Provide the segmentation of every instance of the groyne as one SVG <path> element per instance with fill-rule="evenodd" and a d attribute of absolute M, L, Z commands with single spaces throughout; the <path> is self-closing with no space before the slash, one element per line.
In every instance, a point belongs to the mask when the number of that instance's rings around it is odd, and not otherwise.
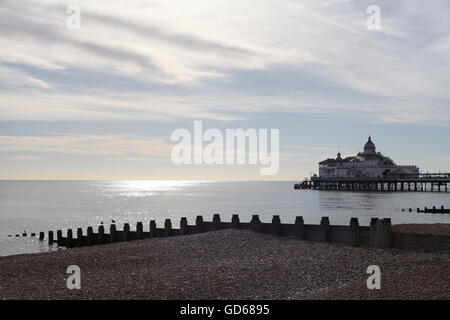
<path fill-rule="evenodd" d="M 115 224 L 111 224 L 107 234 L 103 225 L 99 225 L 96 233 L 92 227 L 87 227 L 86 232 L 81 228 L 77 228 L 76 233 L 71 229 L 67 229 L 64 237 L 62 230 L 57 230 L 56 237 L 53 231 L 49 231 L 47 239 L 50 244 L 57 244 L 63 247 L 70 248 L 97 245 L 105 245 L 111 243 L 153 238 L 167 237 L 196 234 L 231 228 L 249 230 L 256 232 L 271 234 L 282 237 L 293 237 L 307 241 L 330 242 L 341 243 L 354 246 L 364 246 L 376 248 L 389 248 L 422 249 L 443 252 L 450 252 L 450 235 L 438 235 L 408 234 L 392 231 L 391 219 L 387 218 L 383 219 L 372 218 L 369 226 L 360 226 L 357 218 L 351 218 L 349 225 L 331 225 L 328 217 L 322 217 L 319 224 L 305 224 L 302 216 L 296 217 L 295 222 L 291 224 L 281 222 L 279 215 L 274 215 L 270 223 L 262 222 L 258 215 L 253 215 L 250 222 L 241 222 L 238 215 L 233 215 L 231 222 L 222 222 L 219 214 L 214 214 L 212 221 L 204 221 L 203 216 L 197 216 L 195 224 L 189 226 L 187 218 L 181 218 L 179 228 L 173 228 L 171 219 L 166 219 L 163 227 L 158 227 L 155 220 L 151 220 L 146 231 L 142 222 L 137 222 L 135 230 L 131 230 L 130 223 L 125 223 L 122 230 L 118 230 Z M 39 238 L 44 241 L 44 233 L 40 232 Z"/>

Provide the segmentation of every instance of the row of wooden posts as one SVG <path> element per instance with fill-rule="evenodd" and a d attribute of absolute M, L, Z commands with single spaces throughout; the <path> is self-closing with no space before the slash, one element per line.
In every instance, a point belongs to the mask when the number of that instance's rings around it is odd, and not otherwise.
<path fill-rule="evenodd" d="M 172 228 L 172 219 L 165 219 L 164 228 L 157 228 L 156 220 L 151 220 L 149 224 L 149 231 L 144 231 L 143 222 L 137 222 L 136 231 L 131 231 L 129 222 L 124 224 L 123 230 L 117 230 L 115 224 L 110 225 L 109 235 L 105 233 L 105 229 L 103 225 L 98 226 L 98 232 L 94 233 L 93 227 L 88 227 L 85 235 L 82 228 L 77 228 L 75 239 L 72 229 L 68 229 L 65 238 L 61 230 L 57 230 L 55 240 L 53 231 L 48 231 L 48 244 L 56 243 L 61 246 L 68 248 L 127 241 L 149 238 L 155 238 L 194 234 L 223 229 L 244 229 L 281 236 L 292 236 L 304 240 L 311 240 L 329 242 L 345 242 L 354 246 L 363 245 L 384 248 L 392 246 L 391 220 L 372 218 L 370 227 L 360 226 L 357 218 L 351 218 L 349 226 L 332 226 L 328 217 L 322 217 L 319 225 L 311 225 L 305 224 L 302 216 L 296 217 L 294 224 L 282 224 L 279 215 L 274 215 L 270 224 L 261 222 L 258 215 L 253 215 L 249 223 L 240 222 L 239 215 L 233 215 L 231 222 L 221 222 L 220 215 L 215 214 L 211 222 L 204 221 L 202 216 L 197 216 L 195 225 L 189 225 L 186 217 L 181 218 L 179 230 Z M 39 240 L 44 240 L 44 231 L 39 234 Z"/>
<path fill-rule="evenodd" d="M 416 209 L 416 212 L 419 213 L 450 213 L 450 208 L 446 208 L 443 206 L 439 207 L 441 208 L 436 208 L 436 206 L 434 206 L 431 208 L 426 207 L 422 210 L 419 208 Z M 411 207 L 407 210 L 410 212 L 414 211 L 413 210 Z M 402 211 L 407 211 L 404 209 L 402 209 Z"/>

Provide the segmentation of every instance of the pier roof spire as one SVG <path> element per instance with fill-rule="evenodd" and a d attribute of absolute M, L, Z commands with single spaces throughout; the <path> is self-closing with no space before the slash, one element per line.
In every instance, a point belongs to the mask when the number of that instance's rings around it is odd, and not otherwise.
<path fill-rule="evenodd" d="M 376 153 L 376 149 L 375 144 L 372 142 L 371 137 L 369 134 L 368 140 L 365 145 L 364 148 L 364 153 L 367 154 L 372 154 Z"/>

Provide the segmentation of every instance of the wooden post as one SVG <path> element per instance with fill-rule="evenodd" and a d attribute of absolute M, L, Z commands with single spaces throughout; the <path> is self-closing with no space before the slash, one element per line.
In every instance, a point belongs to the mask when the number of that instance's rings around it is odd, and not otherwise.
<path fill-rule="evenodd" d="M 386 248 L 391 248 L 392 246 L 392 232 L 391 219 L 389 218 L 384 218 L 383 220 L 384 246 Z"/>
<path fill-rule="evenodd" d="M 234 228 L 238 229 L 240 227 L 240 223 L 239 216 L 238 214 L 233 214 L 232 217 L 232 221 L 231 219 L 232 224 L 232 228 Z"/>
<path fill-rule="evenodd" d="M 123 232 L 123 241 L 128 241 L 130 240 L 130 236 L 129 231 L 130 233 L 130 227 L 129 223 L 125 223 L 124 225 Z"/>
<path fill-rule="evenodd" d="M 295 234 L 299 239 L 304 240 L 305 238 L 304 221 L 302 216 L 297 216 L 295 222 Z"/>
<path fill-rule="evenodd" d="M 182 235 L 187 235 L 188 233 L 188 224 L 187 219 L 186 217 L 182 217 L 180 221 L 180 231 Z"/>
<path fill-rule="evenodd" d="M 273 234 L 277 236 L 281 236 L 281 223 L 280 216 L 278 215 L 273 215 L 272 222 L 272 230 Z"/>
<path fill-rule="evenodd" d="M 353 246 L 359 246 L 360 244 L 360 240 L 359 223 L 358 218 L 354 218 L 351 218 L 350 222 L 351 236 L 351 242 Z"/>
<path fill-rule="evenodd" d="M 202 233 L 204 230 L 203 217 L 199 215 L 198 217 L 197 215 L 196 222 L 196 233 Z"/>
<path fill-rule="evenodd" d="M 171 219 L 165 219 L 164 228 L 164 235 L 165 237 L 169 237 L 172 236 L 172 226 Z"/>
<path fill-rule="evenodd" d="M 322 217 L 321 220 L 320 224 L 322 229 L 322 237 L 323 241 L 327 242 L 332 240 L 331 239 L 330 224 L 329 217 Z"/>
<path fill-rule="evenodd" d="M 58 245 L 62 245 L 62 230 L 57 230 L 57 241 Z"/>
<path fill-rule="evenodd" d="M 87 229 L 87 244 L 90 246 L 94 244 L 93 234 L 93 230 L 92 226 L 89 226 Z"/>
<path fill-rule="evenodd" d="M 155 220 L 151 220 L 149 225 L 150 231 L 150 238 L 156 238 L 157 236 L 157 229 L 156 222 Z"/>
<path fill-rule="evenodd" d="M 250 230 L 257 232 L 260 232 L 261 230 L 261 222 L 259 218 L 259 215 L 252 215 L 252 218 L 250 222 Z"/>
<path fill-rule="evenodd" d="M 378 218 L 371 218 L 370 227 L 370 237 L 369 244 L 370 242 L 370 247 L 376 247 L 376 234 L 377 224 Z"/>
<path fill-rule="evenodd" d="M 141 222 L 137 222 L 136 227 L 137 237 L 138 239 L 142 239 L 144 238 L 143 233 L 143 223 Z"/>
<path fill-rule="evenodd" d="M 214 214 L 213 217 L 213 229 L 216 230 L 220 230 L 221 228 L 221 222 L 220 215 L 218 214 Z"/>
<path fill-rule="evenodd" d="M 54 241 L 53 237 L 54 235 L 53 236 L 53 231 L 49 231 L 48 234 L 48 244 L 51 245 L 52 245 Z"/>
<path fill-rule="evenodd" d="M 82 228 L 77 228 L 77 245 L 78 247 L 82 247 L 83 245 L 83 233 Z"/>
<path fill-rule="evenodd" d="M 103 225 L 99 225 L 98 228 L 98 239 L 97 243 L 99 244 L 103 244 L 105 241 L 105 235 L 104 231 L 105 233 L 104 227 Z"/>
<path fill-rule="evenodd" d="M 378 219 L 376 225 L 376 230 L 375 247 L 378 248 L 384 248 L 385 246 L 384 228 L 383 221 L 382 219 Z"/>
<path fill-rule="evenodd" d="M 68 248 L 72 248 L 73 246 L 73 233 L 72 229 L 68 229 L 67 232 L 66 247 Z"/>
<path fill-rule="evenodd" d="M 116 232 L 116 228 L 115 224 L 111 224 L 110 227 L 110 242 L 113 243 L 116 241 L 117 237 Z"/>
<path fill-rule="evenodd" d="M 45 233 L 44 232 L 40 232 L 39 237 L 39 241 L 43 241 L 45 236 Z"/>

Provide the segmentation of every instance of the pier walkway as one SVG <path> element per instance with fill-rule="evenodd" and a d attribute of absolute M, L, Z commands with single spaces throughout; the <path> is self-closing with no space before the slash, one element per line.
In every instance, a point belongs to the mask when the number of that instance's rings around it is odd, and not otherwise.
<path fill-rule="evenodd" d="M 347 191 L 386 191 L 390 192 L 401 191 L 425 191 L 448 192 L 450 188 L 450 173 L 427 173 L 413 176 L 406 176 L 375 178 L 331 178 L 311 177 L 310 179 L 294 185 L 294 189 L 334 190 Z"/>

